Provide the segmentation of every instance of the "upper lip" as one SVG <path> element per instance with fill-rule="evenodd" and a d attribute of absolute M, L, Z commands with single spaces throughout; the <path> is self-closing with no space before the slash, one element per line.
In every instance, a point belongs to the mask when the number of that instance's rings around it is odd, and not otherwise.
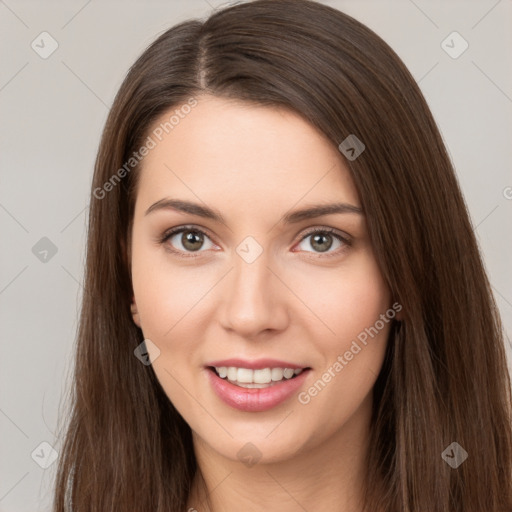
<path fill-rule="evenodd" d="M 231 367 L 252 369 L 254 370 L 268 368 L 280 368 L 301 369 L 308 368 L 307 366 L 285 361 L 267 358 L 264 358 L 250 361 L 238 358 L 230 358 L 232 359 L 218 360 L 207 363 L 206 366 L 213 367 Z"/>

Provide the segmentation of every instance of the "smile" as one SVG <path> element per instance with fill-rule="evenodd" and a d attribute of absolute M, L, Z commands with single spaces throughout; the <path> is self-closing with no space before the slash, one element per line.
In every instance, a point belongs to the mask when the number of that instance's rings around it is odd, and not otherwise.
<path fill-rule="evenodd" d="M 225 379 L 235 385 L 246 388 L 266 388 L 284 380 L 289 380 L 302 373 L 303 369 L 281 368 L 267 368 L 252 370 L 254 369 L 221 366 L 212 368 L 220 378 Z"/>
<path fill-rule="evenodd" d="M 295 393 L 299 392 L 311 370 L 311 367 L 303 367 L 282 361 L 268 360 L 261 360 L 257 362 L 251 362 L 235 359 L 209 363 L 205 368 L 208 380 L 212 390 L 223 403 L 235 409 L 246 412 L 261 412 L 269 410 L 289 400 Z"/>

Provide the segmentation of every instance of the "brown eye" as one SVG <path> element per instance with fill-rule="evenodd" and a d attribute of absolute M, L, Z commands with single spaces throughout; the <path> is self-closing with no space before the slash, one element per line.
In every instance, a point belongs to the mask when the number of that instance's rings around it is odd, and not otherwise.
<path fill-rule="evenodd" d="M 213 244 L 207 235 L 203 231 L 196 228 L 186 227 L 182 227 L 166 232 L 160 243 L 166 244 L 174 252 L 181 253 L 185 256 L 189 253 L 198 252 L 202 252 L 201 249 L 205 248 L 205 244 L 207 241 L 210 245 L 206 244 L 206 249 L 213 247 Z"/>
<path fill-rule="evenodd" d="M 188 250 L 192 251 L 196 251 L 200 249 L 204 242 L 204 238 L 202 234 L 196 231 L 186 231 L 181 233 L 180 241 L 183 247 Z"/>
<path fill-rule="evenodd" d="M 329 250 L 333 243 L 333 237 L 328 234 L 315 234 L 309 236 L 312 236 L 310 244 L 314 249 L 320 252 L 325 252 Z"/>
<path fill-rule="evenodd" d="M 302 238 L 298 248 L 307 252 L 311 252 L 319 254 L 326 253 L 327 256 L 336 255 L 351 245 L 351 240 L 346 236 L 344 236 L 331 228 L 324 228 L 311 231 Z M 330 252 L 330 250 L 334 245 L 334 250 Z M 313 251 L 307 249 L 312 247 Z M 309 242 L 305 242 L 309 238 Z"/>

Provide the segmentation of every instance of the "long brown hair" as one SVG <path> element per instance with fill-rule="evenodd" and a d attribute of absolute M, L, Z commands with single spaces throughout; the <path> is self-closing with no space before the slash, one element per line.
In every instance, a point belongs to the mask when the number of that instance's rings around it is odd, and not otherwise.
<path fill-rule="evenodd" d="M 396 53 L 370 29 L 340 11 L 309 0 L 258 0 L 217 11 L 205 21 L 184 21 L 162 34 L 138 59 L 127 74 L 110 111 L 97 157 L 91 195 L 84 291 L 69 412 L 56 481 L 54 511 L 184 512 L 196 467 L 190 429 L 164 393 L 151 366 L 142 365 L 133 353 L 144 337 L 129 314 L 132 294 L 128 251 L 139 165 L 125 166 L 145 141 L 156 117 L 205 93 L 260 105 L 284 107 L 298 113 L 327 136 L 336 147 L 352 133 L 365 144 L 365 150 L 357 159 L 345 159 L 360 196 L 377 261 L 395 299 L 403 306 L 403 322 L 390 335 L 384 364 L 374 387 L 374 404 L 365 494 L 367 511 L 412 512 L 500 512 L 512 510 L 512 457 L 511 390 L 500 320 L 469 218 L 447 151 L 421 91 Z M 468 453 L 468 458 L 455 470 L 444 461 L 441 453 L 455 441 Z"/>

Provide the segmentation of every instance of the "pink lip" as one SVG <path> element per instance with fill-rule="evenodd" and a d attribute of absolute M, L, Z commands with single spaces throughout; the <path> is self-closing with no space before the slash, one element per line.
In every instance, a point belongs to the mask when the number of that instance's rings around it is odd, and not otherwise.
<path fill-rule="evenodd" d="M 206 366 L 217 367 L 232 367 L 252 369 L 277 368 L 301 369 L 306 367 L 292 363 L 268 358 L 249 361 L 237 358 L 233 358 L 231 359 L 214 361 L 206 364 Z"/>
<path fill-rule="evenodd" d="M 212 387 L 214 391 L 221 400 L 228 405 L 241 411 L 250 412 L 260 412 L 268 410 L 282 403 L 292 396 L 301 386 L 310 370 L 305 370 L 297 376 L 288 380 L 283 380 L 278 383 L 266 388 L 245 388 L 237 386 L 224 379 L 220 378 L 211 368 L 206 370 Z M 230 360 L 228 365 L 226 360 L 217 366 L 234 366 L 247 368 L 247 362 L 232 364 L 234 360 Z M 261 361 L 253 363 L 259 365 L 255 369 L 269 367 L 267 359 L 267 364 L 263 365 Z M 281 364 L 277 367 L 297 368 L 297 365 Z"/>

